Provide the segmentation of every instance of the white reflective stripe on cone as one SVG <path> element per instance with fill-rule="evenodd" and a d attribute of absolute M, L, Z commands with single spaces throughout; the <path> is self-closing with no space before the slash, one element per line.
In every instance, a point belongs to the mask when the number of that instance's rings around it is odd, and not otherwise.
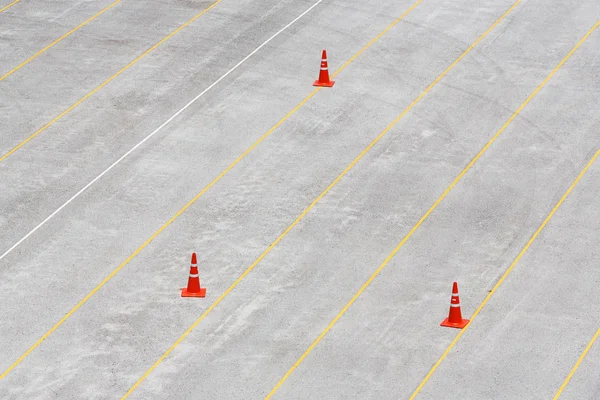
<path fill-rule="evenodd" d="M 197 274 L 190 274 L 189 277 L 195 277 L 193 278 L 198 277 L 200 276 Z"/>

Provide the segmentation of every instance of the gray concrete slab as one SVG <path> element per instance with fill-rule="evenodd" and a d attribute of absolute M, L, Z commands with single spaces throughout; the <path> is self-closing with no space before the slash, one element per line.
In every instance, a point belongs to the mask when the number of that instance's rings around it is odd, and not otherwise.
<path fill-rule="evenodd" d="M 596 132 L 599 121 L 593 105 L 597 103 L 600 93 L 594 89 L 597 80 L 594 50 L 598 42 L 597 33 L 582 47 L 503 135 L 406 244 L 372 284 L 282 387 L 275 398 L 342 398 L 354 395 L 361 398 L 408 398 L 454 337 L 456 330 L 440 328 L 439 324 L 447 314 L 451 282 L 456 279 L 461 283 L 461 297 L 464 315 L 468 317 L 483 299 L 600 144 Z M 469 369 L 468 373 L 446 378 L 447 371 L 457 363 L 436 372 L 445 385 L 437 385 L 417 397 L 430 399 L 537 398 L 530 392 L 515 392 L 510 379 L 495 384 L 499 370 L 487 368 L 494 356 L 491 345 L 480 344 L 456 369 Z M 382 220 L 387 216 L 399 215 L 396 228 L 390 223 L 388 230 L 397 232 L 397 242 L 433 202 L 434 196 L 418 210 L 409 209 L 409 193 L 402 191 L 393 197 L 391 189 L 370 190 L 391 203 L 409 210 L 401 213 L 372 199 L 375 195 L 356 186 L 352 195 L 340 185 L 340 198 L 347 195 L 355 200 L 336 204 L 337 209 L 354 209 L 359 222 L 367 210 L 375 210 Z M 407 182 L 405 170 L 416 171 L 414 166 L 393 156 L 409 146 L 398 139 L 360 175 L 358 169 L 352 177 L 357 182 L 364 182 L 368 172 L 385 167 L 389 174 L 385 180 L 378 175 L 370 179 L 380 182 Z M 546 22 L 558 29 L 547 28 L 541 20 L 536 26 L 550 39 L 551 31 L 582 35 L 593 25 L 595 12 L 579 10 L 579 24 L 561 26 L 546 14 Z M 380 253 L 379 262 L 365 263 L 360 255 L 342 265 L 354 272 L 361 267 L 374 271 L 396 243 Z M 439 174 L 450 173 L 444 178 L 449 182 L 463 166 L 446 164 L 455 171 L 434 170 L 423 164 L 422 180 L 430 183 Z M 386 226 L 369 223 L 378 227 L 365 234 L 363 240 L 380 244 Z M 427 123 L 418 120 L 403 129 L 409 132 L 427 132 Z M 526 15 L 539 9 L 533 1 L 521 10 L 522 21 L 532 20 Z M 288 368 L 317 336 L 308 334 L 299 353 L 288 364 Z M 567 53 L 577 38 L 570 43 L 563 42 L 563 48 L 554 57 Z M 463 129 L 461 146 L 475 139 Z M 520 330 L 516 327 L 510 332 L 526 338 L 528 330 Z M 565 10 L 554 10 L 557 20 L 570 14 Z M 477 110 L 474 125 L 487 116 Z M 502 37 L 486 53 L 502 47 Z M 456 351 L 459 356 L 467 352 L 466 344 Z M 518 47 L 514 47 L 511 56 L 519 58 Z M 431 119 L 435 112 L 421 113 Z M 512 27 L 518 24 L 519 17 L 512 21 Z M 589 337 L 589 328 L 581 337 Z M 529 379 L 530 385 L 536 385 L 535 379 Z M 544 272 L 537 270 L 538 280 Z M 477 370 L 488 372 L 472 375 Z M 523 37 L 535 38 L 534 33 Z"/>
<path fill-rule="evenodd" d="M 0 164 L 0 193 L 0 210 L 12 210 L 0 219 L 0 226 L 5 233 L 0 240 L 1 254 L 9 248 L 109 166 L 279 30 L 316 2 L 311 0 L 281 2 L 273 0 L 260 2 L 247 0 L 239 2 L 224 1 L 151 54 L 86 101 L 68 115 Z M 283 36 L 269 48 L 265 48 L 213 91 L 228 89 L 221 97 L 211 98 L 212 92 L 198 101 L 182 118 L 200 112 L 208 103 L 213 105 L 201 118 L 191 134 L 207 146 L 227 132 L 233 136 L 217 144 L 227 153 L 222 153 L 213 146 L 208 152 L 213 159 L 206 161 L 208 165 L 203 182 L 208 183 L 312 90 L 311 84 L 318 70 L 320 53 L 308 36 L 301 36 L 291 41 L 303 46 L 277 54 L 272 52 L 289 41 L 293 31 L 287 36 Z M 338 54 L 349 58 L 359 43 L 349 42 L 348 52 Z M 249 136 L 239 127 L 255 128 L 256 136 Z M 253 115 L 266 109 L 268 114 L 258 122 Z M 164 137 L 176 127 L 169 126 L 160 133 Z M 273 78 L 268 78 L 269 68 L 273 68 Z M 202 155 L 190 153 L 190 157 Z"/>
<path fill-rule="evenodd" d="M 48 2 L 41 0 L 28 0 L 17 3 L 0 14 L 0 76 L 2 76 L 26 60 L 33 55 L 111 4 L 114 0 L 91 1 L 87 0 L 60 0 Z M 0 9 L 11 2 L 2 2 Z"/>
<path fill-rule="evenodd" d="M 0 99 L 0 124 L 3 128 L 0 132 L 0 154 L 6 153 L 75 103 L 171 32 L 213 3 L 207 0 L 197 2 L 179 1 L 139 1 L 134 0 L 122 2 L 55 46 L 15 74 L 2 81 L 2 95 Z M 239 4 L 242 10 L 247 2 Z"/>
<path fill-rule="evenodd" d="M 530 3 L 531 8 L 522 10 L 520 35 L 535 37 L 533 30 L 548 32 L 554 26 L 557 40 L 572 34 L 572 42 L 563 41 L 563 48 L 551 58 L 539 47 L 540 53 L 523 56 L 507 44 L 516 39 L 512 32 L 504 32 L 479 59 L 493 60 L 500 70 L 505 62 L 515 67 L 524 59 L 522 72 L 505 76 L 526 93 L 520 97 L 500 89 L 486 91 L 486 99 L 470 94 L 461 104 L 463 112 L 438 113 L 442 118 L 453 118 L 448 124 L 462 134 L 463 141 L 455 140 L 459 149 L 448 144 L 448 135 L 429 135 L 429 141 L 442 141 L 428 149 L 425 144 L 410 145 L 418 138 L 417 134 L 397 136 L 370 159 L 369 168 L 352 173 L 347 186 L 341 185 L 316 211 L 286 242 L 277 247 L 224 303 L 216 315 L 208 317 L 203 328 L 198 329 L 172 357 L 150 377 L 137 396 L 141 398 L 168 393 L 190 397 L 217 393 L 216 398 L 234 396 L 233 392 L 265 394 L 339 310 L 409 228 L 435 199 L 433 191 L 442 192 L 444 185 L 431 183 L 434 179 L 449 182 L 494 131 L 481 123 L 495 120 L 496 130 L 533 88 L 595 21 L 591 20 L 588 27 L 556 24 L 568 13 L 558 9 L 532 28 L 528 13 L 539 9 L 537 4 Z M 541 126 L 546 113 L 555 116 L 554 122 L 560 122 L 558 111 L 574 100 L 570 97 L 557 104 L 558 93 L 564 93 L 572 82 L 568 79 L 548 94 L 530 114 L 525 114 L 509 132 L 531 132 L 528 137 L 506 139 L 495 159 L 504 166 L 492 164 L 492 175 L 501 170 L 506 183 L 498 188 L 500 179 L 482 179 L 493 184 L 492 189 L 531 190 L 542 207 L 531 212 L 532 194 L 501 198 L 497 202 L 500 212 L 482 210 L 474 215 L 491 215 L 489 223 L 473 225 L 473 212 L 464 211 L 465 197 L 458 199 L 437 222 L 435 228 L 422 235 L 417 249 L 405 247 L 407 253 L 383 280 L 369 302 L 355 311 L 356 318 L 342 320 L 333 340 L 324 342 L 325 349 L 299 369 L 277 398 L 346 398 L 351 397 L 394 398 L 408 396 L 457 331 L 435 330 L 447 311 L 449 285 L 453 278 L 465 276 L 479 284 L 481 299 L 486 293 L 487 286 L 519 249 L 519 239 L 526 240 L 553 202 L 552 194 L 564 191 L 564 184 L 581 167 L 573 161 L 571 169 L 560 163 L 578 155 L 584 161 L 594 130 L 589 130 L 586 137 L 569 147 L 550 171 L 540 163 L 539 170 L 522 168 L 540 181 L 532 185 L 531 175 L 515 174 L 518 167 L 531 162 L 531 153 L 518 150 L 540 141 L 551 149 L 554 144 L 542 128 L 531 127 L 529 121 Z M 461 90 L 436 91 L 434 105 L 421 110 L 401 128 L 403 132 L 431 132 L 436 110 L 449 103 Z M 495 108 L 494 93 L 515 101 L 501 118 L 488 113 Z M 525 75 L 539 54 L 540 76 L 537 83 Z M 447 239 L 451 232 L 468 232 L 468 238 L 457 243 Z M 590 119 L 583 117 L 583 123 L 570 128 L 585 128 Z M 465 193 L 470 196 L 482 190 L 480 186 Z M 423 188 L 414 183 L 425 181 L 432 186 Z M 492 192 L 484 200 L 493 201 L 497 192 Z M 469 74 L 457 74 L 452 78 L 463 79 Z M 497 77 L 493 85 L 506 86 Z M 462 82 L 446 88 L 469 86 Z M 210 391 L 215 381 L 220 392 Z M 586 65 L 590 59 L 569 65 Z M 516 216 L 507 213 L 517 206 Z M 452 148 L 450 156 L 440 150 Z M 519 18 L 514 18 L 511 26 L 518 25 Z M 403 160 L 395 159 L 394 154 L 402 154 Z M 465 152 L 459 163 L 458 151 Z M 512 48 L 511 57 L 503 48 Z M 583 109 L 592 116 L 593 108 Z M 490 84 L 478 90 L 495 88 Z M 480 250 L 486 242 L 488 252 Z M 433 159 L 437 168 L 430 170 Z M 427 354 L 434 355 L 427 364 Z M 222 376 L 236 376 L 233 381 Z M 498 259 L 489 259 L 494 252 Z M 372 348 L 382 342 L 382 348 Z M 415 273 L 415 265 L 422 267 Z"/>
<path fill-rule="evenodd" d="M 120 365 L 118 377 L 103 367 L 103 378 L 124 390 L 156 359 L 199 314 L 181 306 L 172 292 L 185 280 L 189 252 L 196 247 L 207 270 L 202 271 L 205 283 L 211 289 L 212 299 L 226 288 L 327 184 L 406 106 L 464 50 L 464 42 L 470 43 L 508 8 L 508 4 L 490 6 L 485 16 L 471 14 L 471 19 L 463 21 L 462 37 L 451 37 L 444 28 L 456 29 L 456 15 L 440 12 L 438 18 L 430 19 L 433 11 L 443 6 L 439 3 L 430 3 L 410 19 L 411 23 L 403 24 L 383 39 L 374 52 L 380 59 L 369 53 L 374 62 L 361 64 L 361 69 L 349 69 L 342 74 L 336 87 L 302 109 L 290 122 L 291 126 L 249 158 L 243 169 L 237 169 L 223 189 L 207 194 L 189 217 L 177 222 L 149 248 L 141 254 L 80 314 L 62 327 L 67 330 L 45 342 L 23 365 L 22 373 L 17 372 L 9 380 L 11 388 L 26 387 L 34 375 L 40 378 L 39 383 L 62 379 L 61 394 L 83 393 L 88 388 L 97 394 L 105 390 L 99 382 L 98 365 Z M 233 398 L 259 392 L 265 388 L 241 390 L 237 383 L 224 393 L 226 376 L 201 380 L 215 383 L 202 388 L 206 394 L 215 398 Z M 114 345 L 117 350 L 90 357 L 106 338 L 106 329 L 117 329 L 123 339 Z M 211 336 L 215 347 L 225 350 L 238 336 L 238 331 L 228 329 Z M 263 370 L 243 366 L 236 373 L 242 373 L 245 379 L 265 383 Z M 131 280 L 140 274 L 140 267 L 153 277 L 145 286 L 130 294 Z M 61 353 L 61 365 L 50 372 L 38 367 L 56 358 L 58 348 Z M 167 296 L 156 303 L 139 305 L 140 295 L 150 300 L 159 292 Z M 414 50 L 395 54 L 393 50 L 400 43 L 415 43 Z M 398 65 L 396 75 L 378 66 L 377 62 L 387 65 Z M 397 98 L 390 101 L 390 80 L 395 82 Z M 469 15 L 474 3 L 458 9 L 462 15 Z M 336 292 L 341 300 L 350 289 L 341 286 Z M 99 328 L 90 334 L 92 326 L 98 315 Z M 148 323 L 150 315 L 161 315 L 158 320 Z M 384 249 L 377 249 L 369 256 L 378 257 Z M 294 275 L 292 282 L 297 278 L 298 270 L 285 268 Z M 277 365 L 272 377 L 283 371 Z M 211 363 L 211 368 L 222 371 L 222 367 Z M 123 317 L 123 311 L 134 313 L 131 317 Z M 370 106 L 360 107 L 367 97 Z M 266 304 L 272 304 L 273 298 L 264 298 Z M 238 307 L 240 302 L 237 296 L 233 303 Z M 138 345 L 149 346 L 141 352 Z M 324 284 L 321 289 L 330 290 L 330 286 Z M 196 387 L 185 384 L 184 390 Z M 351 290 L 357 280 L 349 282 Z M 70 372 L 75 364 L 79 371 Z M 301 252 L 304 246 L 295 244 Z M 134 363 L 127 362 L 134 358 L 139 359 Z M 212 330 L 213 319 L 207 329 Z M 108 327 L 104 321 L 112 321 Z M 261 287 L 261 292 L 270 292 Z"/>
<path fill-rule="evenodd" d="M 278 234 L 349 161 L 436 75 L 509 5 L 489 3 L 480 14 L 471 14 L 466 5 L 430 2 L 373 49 L 368 57 L 374 62 L 344 71 L 335 87 L 289 121 L 289 127 L 248 158 L 234 173 L 193 207 L 187 217 L 178 220 L 0 384 L 0 394 L 7 398 L 103 398 L 119 396 Z M 590 27 L 597 10 L 592 3 L 570 4 L 540 12 L 539 3 L 529 3 L 485 42 L 484 46 L 462 65 L 421 105 L 394 130 L 403 134 L 388 137 L 266 259 L 139 389 L 137 399 L 176 393 L 178 397 L 197 398 L 206 392 L 216 399 L 263 395 L 305 349 L 439 193 L 573 43 Z M 548 200 L 578 167 L 577 158 L 591 139 L 589 134 L 577 142 L 566 136 L 557 144 L 539 124 L 551 114 L 561 121 L 557 97 L 564 96 L 563 107 L 573 102 L 575 82 L 564 78 L 531 115 L 519 119 L 514 132 L 526 131 L 535 140 L 574 154 L 558 158 L 559 165 L 538 163 L 534 166 L 555 168 L 557 178 L 549 182 L 550 171 L 515 182 L 513 169 L 531 162 L 532 143 L 505 142 L 490 173 L 511 173 L 508 178 L 493 181 L 493 191 L 532 190 L 517 203 L 518 217 L 496 231 L 494 223 L 509 213 L 483 207 L 481 215 L 497 211 L 496 219 L 478 226 L 461 245 L 474 252 L 485 238 L 504 257 L 498 262 L 467 257 L 447 235 L 467 231 L 474 219 L 463 207 L 495 196 L 476 197 L 487 181 L 474 183 L 476 189 L 459 191 L 467 196 L 452 204 L 407 257 L 400 260 L 395 274 L 376 281 L 388 284 L 352 317 L 350 312 L 333 331 L 340 334 L 299 369 L 280 394 L 293 398 L 327 398 L 397 394 L 392 387 L 381 389 L 381 381 L 398 385 L 399 377 L 413 374 L 416 383 L 429 367 L 422 362 L 428 355 L 433 361 L 454 332 L 435 331 L 432 339 L 424 327 L 439 323 L 438 315 L 447 312 L 448 281 L 456 275 L 489 284 L 537 216 L 530 210 L 533 199 Z M 200 113 L 177 125 L 169 136 L 152 142 L 144 153 L 125 164 L 118 174 L 83 198 L 70 215 L 48 227 L 6 261 L 0 290 L 13 305 L 28 304 L 28 316 L 2 315 L 3 320 L 16 321 L 18 329 L 11 333 L 11 348 L 3 347 L 1 361 L 19 352 L 64 310 L 116 266 L 160 221 L 198 190 L 192 187 L 220 158 L 212 146 L 196 164 L 190 161 L 208 143 L 189 133 L 207 118 Z M 326 11 L 341 10 L 339 19 L 323 12 L 318 16 L 343 33 L 361 39 L 389 21 L 366 19 L 364 9 L 351 14 L 334 2 Z M 201 253 L 202 276 L 210 297 L 205 302 L 183 301 L 174 293 L 186 280 L 189 254 L 193 249 Z M 47 281 L 41 282 L 37 300 L 15 290 L 32 281 L 42 267 L 48 270 Z M 591 116 L 596 94 L 591 91 L 576 104 Z M 580 65 L 572 71 L 574 80 L 594 74 Z M 583 123 L 591 132 L 595 120 L 567 118 L 570 124 Z M 342 15 L 351 16 L 360 29 L 344 26 Z M 406 4 L 389 3 L 384 8 L 401 13 Z M 377 333 L 371 341 L 360 343 L 365 331 Z M 553 40 L 559 44 L 553 53 L 543 46 Z M 390 370 L 390 354 L 407 354 L 406 359 L 395 358 Z M 514 204 L 498 204 L 498 210 L 512 210 Z M 414 265 L 432 266 L 415 273 Z M 500 239 L 483 235 L 492 230 Z M 438 267 L 444 262 L 451 266 L 445 271 Z M 253 74 L 258 81 L 264 68 Z M 383 341 L 384 349 L 372 349 Z"/>
<path fill-rule="evenodd" d="M 351 56 L 409 7 L 412 3 L 361 3 L 360 7 L 351 7 L 344 3 L 331 2 L 275 49 L 272 54 L 236 78 L 228 88 L 215 95 L 211 108 L 204 105 L 194 109 L 166 136 L 151 143 L 144 153 L 132 158 L 119 172 L 87 194 L 72 212 L 59 218 L 3 261 L 3 318 L 12 324 L 2 326 L 2 337 L 12 337 L 10 344 L 2 348 L 4 368 L 48 329 L 176 211 L 225 167 L 236 156 L 275 122 L 264 128 L 255 115 L 263 115 L 265 120 L 274 117 L 271 113 L 257 114 L 273 94 L 286 93 L 293 74 L 262 83 L 265 97 L 256 98 L 258 88 L 274 59 L 287 59 L 283 65 L 304 66 L 305 70 L 298 85 L 308 94 L 318 69 L 319 46 L 316 51 L 314 37 L 333 37 L 332 51 L 339 57 L 330 63 L 332 69 Z M 363 135 L 365 125 L 379 124 L 376 129 L 383 129 L 384 123 L 396 114 L 397 108 L 388 101 L 384 91 L 391 78 L 382 67 L 357 68 L 353 75 L 347 75 L 348 84 L 328 93 L 289 126 L 286 135 L 268 147 L 268 153 L 252 157 L 249 161 L 276 173 L 291 156 L 295 163 L 280 171 L 285 174 L 273 189 L 279 194 L 257 214 L 238 201 L 245 196 L 251 197 L 250 206 L 264 203 L 265 189 L 272 183 L 253 168 L 239 178 L 234 177 L 227 186 L 232 192 L 217 193 L 206 203 L 199 202 L 200 216 L 189 219 L 192 238 L 198 238 L 198 224 L 214 224 L 215 234 L 208 226 L 207 239 L 213 234 L 226 263 L 239 256 L 240 262 L 223 269 L 221 287 L 225 287 L 257 254 L 321 189 L 313 184 L 316 175 L 322 184 L 332 179 L 335 169 L 348 162 L 371 138 Z M 60 358 L 78 370 L 73 381 L 68 376 L 75 371 L 66 365 L 48 371 L 48 364 L 39 359 L 23 369 L 24 376 L 9 375 L 0 385 L 0 390 L 4 396 L 30 397 L 85 395 L 101 397 L 113 392 L 123 393 L 158 353 L 152 352 L 130 370 L 125 369 L 101 382 L 97 373 L 88 374 L 79 357 L 85 353 L 73 348 L 78 354 Z M 371 94 L 374 110 L 364 108 L 345 123 L 349 127 L 356 124 L 348 144 L 340 141 L 338 123 L 346 118 L 349 105 L 359 105 L 363 96 L 375 85 L 382 90 L 383 95 Z M 192 303 L 183 315 L 177 308 L 172 312 L 176 322 L 184 318 L 183 323 L 166 322 L 175 329 L 153 339 L 157 344 L 172 341 L 196 316 L 196 304 Z M 37 268 L 52 266 L 38 290 L 38 302 L 17 289 L 32 278 L 27 269 L 31 264 Z M 416 41 L 414 47 L 402 53 L 403 70 L 428 53 L 428 48 Z M 177 306 L 181 274 L 171 274 L 167 287 L 168 309 Z M 186 276 L 189 251 L 178 246 L 172 249 L 178 260 L 171 266 Z M 408 24 L 404 33 L 412 38 L 431 41 L 438 34 Z M 428 66 L 438 67 L 433 55 L 413 67 L 413 75 L 424 79 Z M 402 85 L 405 106 L 418 92 L 417 82 Z M 443 53 L 456 44 L 456 40 L 443 37 L 434 47 Z M 277 221 L 268 223 L 263 227 L 265 234 L 256 231 L 256 225 L 273 216 L 274 208 L 280 214 Z M 327 151 L 315 166 L 306 163 L 306 159 L 322 148 Z M 295 154 L 294 141 L 305 141 L 308 134 L 313 136 L 301 153 Z M 17 305 L 27 301 L 31 317 L 21 318 Z M 218 138 L 198 134 L 198 125 L 214 129 Z M 355 147 L 344 155 L 345 159 L 337 161 L 333 156 L 350 145 Z M 306 177 L 296 175 L 298 166 L 309 167 Z M 320 132 L 330 133 L 324 136 L 337 146 L 330 149 Z M 248 220 L 248 213 L 253 216 L 242 231 L 236 226 Z M 274 97 L 272 111 L 285 99 Z M 365 81 L 365 71 L 379 79 Z M 252 92 L 253 102 L 244 96 L 245 91 Z M 164 273 L 162 264 L 152 264 L 160 269 L 155 273 Z M 203 250 L 209 250 L 215 242 L 207 242 Z M 290 184 L 290 179 L 300 180 L 300 185 Z M 238 235 L 239 241 L 231 243 L 232 235 Z M 118 386 L 104 385 L 118 379 Z M 141 301 L 136 290 L 134 303 Z M 245 113 L 232 114 L 237 107 Z M 117 351 L 109 356 L 122 357 Z M 152 328 L 152 323 L 139 328 Z"/>
<path fill-rule="evenodd" d="M 561 400 L 574 400 L 579 399 L 592 400 L 600 397 L 600 384 L 598 380 L 597 372 L 600 368 L 600 348 L 598 338 L 594 343 L 563 391 L 560 397 Z M 584 332 L 576 338 L 580 349 L 585 347 L 581 339 L 584 338 Z M 578 357 L 570 354 L 564 361 L 565 362 L 574 360 L 573 367 Z M 592 193 L 595 188 L 589 188 Z M 598 246 L 595 242 L 594 246 Z M 592 296 L 596 295 L 593 292 Z M 590 336 L 589 340 L 593 339 Z M 582 354 L 583 350 L 579 352 Z"/>
<path fill-rule="evenodd" d="M 598 327 L 600 308 L 597 291 L 600 280 L 598 245 L 600 224 L 600 208 L 597 201 L 599 192 L 597 183 L 600 178 L 600 165 L 595 163 L 569 197 L 480 314 L 474 321 L 425 387 L 419 399 L 437 399 L 443 395 L 448 398 L 541 399 L 553 398 Z M 597 374 L 575 394 L 577 399 L 592 399 L 597 397 L 598 378 Z"/>

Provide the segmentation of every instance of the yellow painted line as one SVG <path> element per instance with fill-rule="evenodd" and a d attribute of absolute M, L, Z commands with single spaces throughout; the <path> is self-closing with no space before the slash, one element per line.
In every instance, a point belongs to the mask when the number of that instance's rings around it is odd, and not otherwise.
<path fill-rule="evenodd" d="M 30 136 L 24 140 L 7 153 L 0 157 L 0 162 L 3 161 L 49 127 L 59 120 L 90 97 L 116 78 L 154 50 L 171 38 L 183 29 L 192 23 L 222 1 L 223 0 L 217 0 L 201 12 L 169 34 L 157 43 L 145 51 L 124 67 L 90 92 L 80 99 L 49 122 L 47 123 Z"/>
<path fill-rule="evenodd" d="M 588 344 L 578 360 L 573 368 L 563 383 L 554 397 L 553 400 L 557 400 L 560 396 L 569 382 L 572 377 L 587 354 L 599 335 L 600 335 L 600 330 L 599 328 Z"/>
<path fill-rule="evenodd" d="M 243 273 L 182 335 L 178 339 L 136 383 L 125 395 L 122 400 L 128 397 L 135 389 L 193 330 L 263 259 L 308 213 L 354 166 L 373 146 L 382 139 L 389 130 L 405 115 L 469 52 L 511 11 L 512 11 L 521 0 L 517 0 L 517 2 L 493 25 L 439 76 L 381 133 L 349 164 L 344 170 L 294 221 Z M 398 19 L 395 24 L 413 9 L 419 2 L 417 2 Z"/>
<path fill-rule="evenodd" d="M 163 231 L 203 195 L 251 152 L 256 147 L 269 136 L 317 93 L 323 88 L 319 87 L 314 90 L 287 114 L 268 131 L 246 150 L 232 163 L 213 180 L 162 226 L 132 254 L 86 296 L 37 341 L 5 371 L 0 376 L 1 381 L 12 370 L 18 365 L 76 311 L 84 304 L 138 254 L 146 247 Z M 330 77 L 334 77 L 338 74 L 377 40 L 386 32 L 394 26 L 419 4 L 424 0 L 419 0 L 402 15 L 346 62 L 336 71 Z"/>
<path fill-rule="evenodd" d="M 268 395 L 265 399 L 270 399 L 271 397 L 325 336 L 373 281 L 413 234 L 437 207 L 448 194 L 477 161 L 531 100 L 556 72 L 560 67 L 583 41 L 582 39 L 578 44 L 560 63 L 513 114 L 508 120 L 454 180 L 450 185 L 412 228 L 363 285 L 315 340 L 287 372 Z M 507 13 L 511 11 L 518 3 L 517 1 Z M 500 22 L 506 15 L 505 14 L 496 23 Z M 416 393 L 411 397 L 412 400 Z M 475 316 L 474 314 L 471 321 Z"/>
<path fill-rule="evenodd" d="M 94 15 L 76 27 L 72 29 L 39 51 L 5 74 L 0 77 L 0 82 L 6 78 L 11 75 L 42 54 L 52 47 L 60 42 L 64 39 L 101 15 L 122 1 L 120 0 L 116 0 L 116 1 Z"/>
<path fill-rule="evenodd" d="M 20 1 L 22 0 L 15 0 L 4 7 L 0 9 L 0 13 L 6 10 L 11 7 L 15 4 L 19 2 Z"/>
<path fill-rule="evenodd" d="M 511 265 L 492 290 L 477 309 L 472 316 L 469 325 L 460 331 L 439 359 L 434 365 L 419 385 L 409 400 L 413 400 L 423 387 L 462 335 L 473 323 L 473 321 L 498 288 L 506 278 L 540 232 L 545 226 L 565 199 L 594 161 L 600 153 L 598 150 L 593 157 L 571 186 L 563 196 L 526 245 Z M 533 95 L 539 91 L 558 70 L 583 43 L 600 24 L 599 20 L 576 45 L 550 74 L 526 101 L 523 105 L 517 112 L 519 112 L 525 104 L 529 102 Z"/>

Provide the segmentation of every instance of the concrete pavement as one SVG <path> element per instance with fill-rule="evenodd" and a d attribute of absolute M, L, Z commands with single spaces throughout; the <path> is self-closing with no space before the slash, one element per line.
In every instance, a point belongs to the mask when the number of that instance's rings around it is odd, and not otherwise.
<path fill-rule="evenodd" d="M 384 127 L 512 4 L 480 1 L 447 4 L 433 0 L 424 2 L 338 76 L 335 88 L 321 91 L 174 222 L 0 382 L 1 398 L 111 398 L 120 397 Z M 270 390 L 467 163 L 595 21 L 600 10 L 594 2 L 563 2 L 552 7 L 526 0 L 416 106 L 258 265 L 140 386 L 131 398 L 261 398 Z M 598 46 L 597 33 L 572 57 L 457 186 L 281 388 L 274 398 L 407 398 L 457 332 L 438 327 L 447 312 L 451 281 L 459 279 L 464 315 L 470 315 L 599 145 L 596 138 L 597 64 L 592 50 Z M 333 71 L 413 3 L 372 1 L 355 4 L 328 0 L 214 91 L 207 95 L 15 251 L 0 262 L 0 321 L 0 355 L 0 372 L 7 367 L 227 165 L 312 90 L 321 48 L 328 48 Z M 220 58 L 230 65 L 309 6 L 311 2 L 274 4 L 264 16 L 257 2 L 245 4 L 255 14 L 244 19 L 241 4 L 224 1 L 214 19 L 184 32 L 163 48 L 62 122 L 70 135 L 60 140 L 48 134 L 0 166 L 4 216 L 2 246 L 10 245 L 93 177 L 227 69 Z M 423 391 L 422 398 L 457 398 L 468 384 L 467 398 L 495 398 L 496 392 L 519 397 L 557 389 L 597 327 L 575 305 L 590 296 L 585 289 L 565 305 L 565 326 L 532 336 L 548 319 L 535 307 L 548 302 L 553 275 L 543 268 L 574 246 L 556 231 L 560 243 L 539 266 L 514 281 L 464 337 Z M 574 211 L 582 223 L 564 222 L 572 236 L 587 237 L 573 258 L 593 264 L 594 226 L 581 228 L 596 217 L 593 194 L 586 194 Z M 198 251 L 201 278 L 209 293 L 206 300 L 180 299 L 178 289 L 186 283 L 190 252 Z M 550 374 L 514 364 L 514 356 L 522 356 L 525 343 L 529 362 L 562 364 Z M 558 293 L 577 286 L 587 270 L 581 267 Z M 570 315 L 581 315 L 580 331 L 569 330 Z M 593 385 L 583 383 L 577 396 L 593 395 Z M 552 353 L 559 337 L 570 343 Z M 515 300 L 523 299 L 524 310 L 513 311 Z M 587 178 L 593 187 L 597 165 Z M 524 385 L 507 387 L 520 377 Z M 35 282 L 35 296 L 26 290 Z"/>

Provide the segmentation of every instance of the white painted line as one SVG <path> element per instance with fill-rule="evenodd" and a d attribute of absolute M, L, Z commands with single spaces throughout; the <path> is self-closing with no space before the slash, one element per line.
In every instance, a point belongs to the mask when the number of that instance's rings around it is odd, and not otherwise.
<path fill-rule="evenodd" d="M 117 160 L 105 170 L 80 190 L 39 224 L 0 256 L 0 261 L 4 258 L 35 232 L 49 221 L 64 208 L 78 197 L 85 191 L 144 143 L 153 136 L 206 93 L 240 66 L 267 44 L 309 12 L 324 0 L 318 0 L 318 1 L 264 42 L 228 71 L 199 94 L 156 129 Z"/>

